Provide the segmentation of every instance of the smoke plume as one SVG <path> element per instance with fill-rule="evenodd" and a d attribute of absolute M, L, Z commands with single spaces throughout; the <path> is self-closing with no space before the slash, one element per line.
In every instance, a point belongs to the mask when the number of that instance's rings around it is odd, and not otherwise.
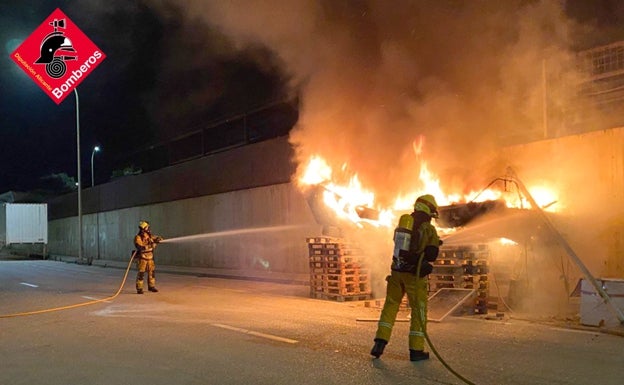
<path fill-rule="evenodd" d="M 442 1 L 436 0 L 387 2 L 382 0 L 352 1 L 270 1 L 186 2 L 188 13 L 200 15 L 235 41 L 239 48 L 259 44 L 266 46 L 276 53 L 290 77 L 292 90 L 300 96 L 300 120 L 290 135 L 300 166 L 313 154 L 320 154 L 336 169 L 345 164 L 359 175 L 363 185 L 373 189 L 381 202 L 389 201 L 402 191 L 406 192 L 417 188 L 420 160 L 424 160 L 449 188 L 472 190 L 482 187 L 484 174 L 489 178 L 498 166 L 491 163 L 496 150 L 503 142 L 540 135 L 542 129 L 543 91 L 543 62 L 547 60 L 551 73 L 564 64 L 568 56 L 568 38 L 570 26 L 558 1 Z M 425 138 L 424 153 L 419 157 L 414 153 L 413 144 L 421 135 Z"/>

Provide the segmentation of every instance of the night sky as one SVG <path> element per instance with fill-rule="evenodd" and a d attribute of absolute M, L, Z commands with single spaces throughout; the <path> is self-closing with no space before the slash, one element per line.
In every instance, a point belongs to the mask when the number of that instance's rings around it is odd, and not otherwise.
<path fill-rule="evenodd" d="M 198 15 L 187 12 L 186 4 L 194 1 L 144 0 L 11 1 L 0 0 L 0 39 L 4 47 L 0 65 L 0 193 L 11 190 L 19 191 L 59 187 L 45 176 L 64 173 L 76 177 L 76 139 L 75 100 L 72 94 L 57 106 L 9 57 L 12 51 L 58 7 L 108 56 L 79 87 L 83 185 L 89 185 L 91 149 L 97 144 L 104 150 L 95 156 L 96 184 L 109 180 L 116 160 L 138 148 L 163 141 L 200 128 L 211 122 L 290 97 L 297 91 L 289 71 L 271 48 L 259 43 L 242 45 L 222 33 L 208 22 L 210 15 Z M 571 19 L 592 27 L 592 34 L 582 35 L 576 39 L 579 49 L 623 38 L 624 5 L 617 0 L 570 0 L 565 3 L 565 11 Z M 295 3 L 321 3 L 329 23 L 339 19 L 351 23 L 367 16 L 368 3 L 380 3 L 375 1 L 300 1 Z M 463 2 L 458 0 L 440 0 L 447 12 Z M 520 7 L 539 1 L 509 0 Z M 254 15 L 253 6 L 266 3 L 250 0 L 248 14 Z M 234 1 L 239 11 L 245 8 L 246 2 Z M 269 26 L 281 20 L 266 20 L 263 25 Z M 297 28 L 296 15 L 292 14 L 293 28 Z M 279 7 L 280 1 L 268 1 L 274 7 Z M 410 3 L 434 3 L 425 0 Z"/>

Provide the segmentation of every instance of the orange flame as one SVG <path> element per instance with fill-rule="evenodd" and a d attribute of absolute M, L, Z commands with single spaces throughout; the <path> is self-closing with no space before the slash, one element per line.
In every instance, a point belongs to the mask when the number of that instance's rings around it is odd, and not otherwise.
<path fill-rule="evenodd" d="M 412 210 L 414 201 L 417 196 L 424 194 L 432 194 L 441 206 L 465 202 L 481 202 L 491 200 L 504 200 L 509 208 L 531 208 L 526 198 L 515 192 L 503 191 L 491 188 L 480 191 L 474 191 L 467 194 L 448 194 L 443 190 L 439 178 L 428 169 L 427 162 L 421 160 L 419 178 L 423 189 L 407 194 L 397 196 L 391 208 L 376 207 L 374 192 L 362 186 L 357 173 L 353 173 L 346 183 L 338 184 L 331 168 L 327 162 L 319 155 L 313 155 L 309 160 L 302 175 L 298 181 L 302 186 L 319 185 L 324 188 L 323 200 L 326 205 L 333 210 L 341 218 L 347 219 L 359 226 L 366 222 L 375 226 L 393 227 L 397 218 L 400 213 Z M 543 186 L 533 186 L 528 190 L 538 205 L 547 211 L 555 211 L 556 195 L 553 190 Z M 372 220 L 368 218 L 361 218 L 357 211 L 358 207 L 365 207 L 377 210 L 379 216 L 377 220 Z M 414 141 L 413 146 L 416 153 L 421 154 L 424 139 L 421 137 L 418 143 Z M 347 173 L 348 167 L 344 163 L 341 168 L 342 174 Z"/>

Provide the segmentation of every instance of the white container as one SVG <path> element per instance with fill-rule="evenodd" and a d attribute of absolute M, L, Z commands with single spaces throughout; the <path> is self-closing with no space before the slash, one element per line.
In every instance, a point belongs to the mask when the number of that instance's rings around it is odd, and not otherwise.
<path fill-rule="evenodd" d="M 0 206 L 0 244 L 8 245 L 10 244 L 37 243 L 48 244 L 48 229 L 47 204 L 29 204 L 5 203 Z"/>
<path fill-rule="evenodd" d="M 588 281 L 583 279 L 581 283 L 581 306 L 580 304 L 581 325 L 613 327 L 620 325 L 620 322 L 615 311 L 596 291 L 593 285 Z M 624 279 L 605 279 L 596 279 L 611 300 L 612 304 L 624 313 Z"/>

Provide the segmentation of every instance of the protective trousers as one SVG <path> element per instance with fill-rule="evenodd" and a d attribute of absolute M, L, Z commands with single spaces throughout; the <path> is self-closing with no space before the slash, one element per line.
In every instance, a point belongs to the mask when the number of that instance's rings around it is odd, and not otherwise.
<path fill-rule="evenodd" d="M 144 282 L 144 278 L 145 272 L 147 272 L 148 278 L 148 288 L 155 288 L 155 264 L 153 259 L 147 259 L 139 258 L 137 263 L 137 267 L 138 271 L 136 281 L 136 290 L 143 290 Z"/>
<path fill-rule="evenodd" d="M 411 318 L 409 338 L 409 349 L 416 350 L 424 350 L 424 329 L 426 325 L 421 325 L 421 316 L 426 324 L 427 313 L 428 284 L 427 277 L 418 278 L 416 274 L 405 272 L 392 271 L 390 276 L 386 277 L 387 283 L 387 292 L 384 306 L 381 313 L 375 338 L 389 341 L 399 308 L 404 295 L 407 294 L 409 303 L 411 308 Z"/>

